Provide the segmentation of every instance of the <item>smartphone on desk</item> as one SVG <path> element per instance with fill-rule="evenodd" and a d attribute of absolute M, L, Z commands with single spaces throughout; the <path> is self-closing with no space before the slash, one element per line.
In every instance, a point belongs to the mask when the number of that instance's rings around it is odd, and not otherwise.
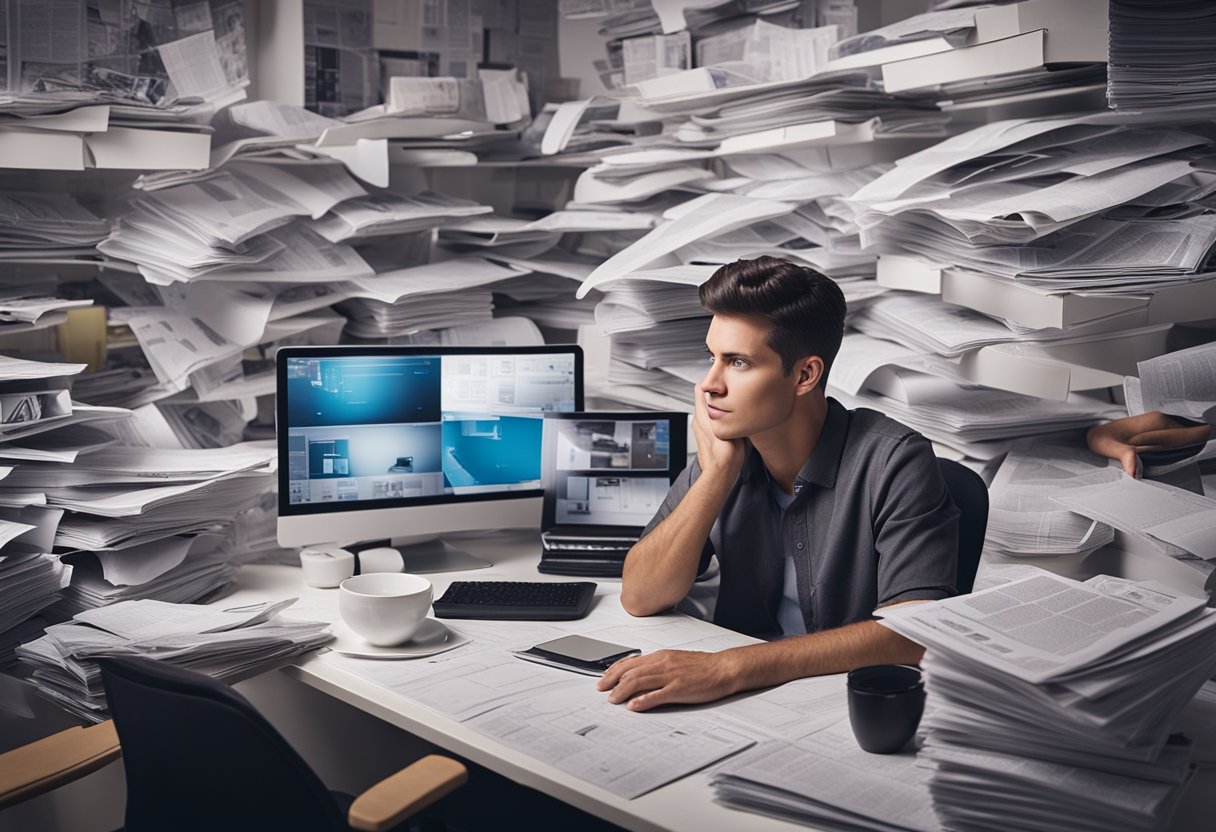
<path fill-rule="evenodd" d="M 639 649 L 628 647 L 578 635 L 570 635 L 538 644 L 526 650 L 514 654 L 523 659 L 588 675 L 599 676 L 616 661 L 642 653 Z"/>

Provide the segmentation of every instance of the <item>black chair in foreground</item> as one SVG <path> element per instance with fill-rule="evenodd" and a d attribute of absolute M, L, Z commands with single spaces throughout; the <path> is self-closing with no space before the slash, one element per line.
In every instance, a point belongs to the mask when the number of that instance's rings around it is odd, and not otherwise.
<path fill-rule="evenodd" d="M 208 676 L 145 658 L 111 658 L 99 660 L 108 702 L 121 746 L 127 782 L 126 832 L 149 830 L 291 830 L 295 832 L 334 832 L 338 830 L 389 830 L 463 784 L 467 778 L 466 768 L 455 760 L 435 755 L 425 757 L 354 797 L 330 791 L 276 730 L 245 698 L 227 685 Z"/>
<path fill-rule="evenodd" d="M 988 490 L 983 480 L 976 472 L 953 460 L 938 459 L 939 467 L 952 499 L 960 512 L 959 540 L 956 588 L 959 594 L 966 594 L 972 591 L 983 548 L 989 511 L 989 499 Z"/>

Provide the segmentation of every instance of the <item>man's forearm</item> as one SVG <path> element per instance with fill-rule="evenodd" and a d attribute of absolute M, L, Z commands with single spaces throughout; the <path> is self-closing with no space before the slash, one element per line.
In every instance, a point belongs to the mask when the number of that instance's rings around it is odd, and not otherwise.
<path fill-rule="evenodd" d="M 922 647 L 884 627 L 876 621 L 864 621 L 831 630 L 725 651 L 723 655 L 732 664 L 732 675 L 739 683 L 738 691 L 779 685 L 799 678 L 844 672 L 862 666 L 877 664 L 918 664 L 925 651 Z"/>
<path fill-rule="evenodd" d="M 629 551 L 624 565 L 621 600 L 622 606 L 632 615 L 651 615 L 673 607 L 685 596 L 694 582 L 703 546 L 734 484 L 734 478 L 702 474 L 669 516 Z"/>

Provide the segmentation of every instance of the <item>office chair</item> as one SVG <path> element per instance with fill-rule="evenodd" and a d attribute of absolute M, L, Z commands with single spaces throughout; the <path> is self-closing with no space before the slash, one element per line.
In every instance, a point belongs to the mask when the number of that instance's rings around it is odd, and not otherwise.
<path fill-rule="evenodd" d="M 230 830 L 263 829 L 326 832 L 338 830 L 389 830 L 463 784 L 467 778 L 466 768 L 457 761 L 435 755 L 427 756 L 378 783 L 356 798 L 329 791 L 306 763 L 246 699 L 226 684 L 205 675 L 146 658 L 108 658 L 98 660 L 108 701 L 121 745 L 127 783 L 126 832 L 149 830 Z"/>
<path fill-rule="evenodd" d="M 951 497 L 960 512 L 958 558 L 956 577 L 956 589 L 960 595 L 972 592 L 984 543 L 989 510 L 988 490 L 983 480 L 976 472 L 953 460 L 938 459 L 939 468 Z"/>

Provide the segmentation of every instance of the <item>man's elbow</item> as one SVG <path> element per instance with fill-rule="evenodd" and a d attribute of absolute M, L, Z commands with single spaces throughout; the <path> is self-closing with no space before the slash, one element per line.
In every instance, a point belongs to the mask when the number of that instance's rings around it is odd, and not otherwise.
<path fill-rule="evenodd" d="M 621 602 L 622 608 L 631 615 L 637 617 L 644 617 L 656 614 L 668 608 L 657 605 L 654 600 L 646 598 L 630 588 L 629 584 L 625 583 L 622 587 Z"/>

